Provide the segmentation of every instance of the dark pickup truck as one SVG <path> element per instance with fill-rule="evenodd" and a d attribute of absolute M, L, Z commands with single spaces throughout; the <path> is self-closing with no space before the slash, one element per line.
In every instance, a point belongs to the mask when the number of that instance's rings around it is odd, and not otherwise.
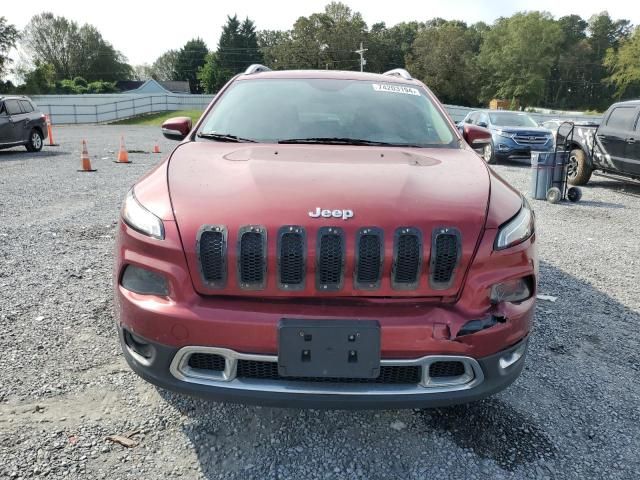
<path fill-rule="evenodd" d="M 570 143 L 571 152 L 569 160 L 569 183 L 576 185 L 582 185 L 587 184 L 594 170 L 599 170 L 607 173 L 625 176 L 640 180 L 640 100 L 630 101 L 615 103 L 606 111 L 599 126 L 588 124 L 575 123 L 573 138 Z M 563 136 L 568 136 L 567 126 L 560 126 L 557 136 L 558 141 L 562 141 Z"/>

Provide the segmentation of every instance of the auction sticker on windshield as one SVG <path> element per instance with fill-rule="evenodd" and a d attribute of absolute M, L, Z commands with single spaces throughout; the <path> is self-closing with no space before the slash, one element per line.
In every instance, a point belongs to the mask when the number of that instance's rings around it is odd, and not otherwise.
<path fill-rule="evenodd" d="M 384 84 L 372 84 L 373 89 L 376 91 L 386 92 L 393 93 L 400 93 L 404 94 L 420 96 L 419 90 L 415 88 L 398 85 Z"/>

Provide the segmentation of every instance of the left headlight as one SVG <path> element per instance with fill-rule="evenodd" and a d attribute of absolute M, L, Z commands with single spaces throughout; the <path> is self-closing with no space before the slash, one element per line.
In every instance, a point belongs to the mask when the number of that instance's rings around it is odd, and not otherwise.
<path fill-rule="evenodd" d="M 497 129 L 496 132 L 497 135 L 507 138 L 513 138 L 515 134 L 507 132 L 501 129 Z"/>
<path fill-rule="evenodd" d="M 525 241 L 533 235 L 535 231 L 535 220 L 534 215 L 526 199 L 523 199 L 523 203 L 522 207 L 516 216 L 500 227 L 494 246 L 495 251 L 511 247 L 519 244 Z"/>
<path fill-rule="evenodd" d="M 122 210 L 122 217 L 125 223 L 133 229 L 141 233 L 154 238 L 164 240 L 164 227 L 162 221 L 138 202 L 134 194 L 133 188 L 127 193 Z"/>

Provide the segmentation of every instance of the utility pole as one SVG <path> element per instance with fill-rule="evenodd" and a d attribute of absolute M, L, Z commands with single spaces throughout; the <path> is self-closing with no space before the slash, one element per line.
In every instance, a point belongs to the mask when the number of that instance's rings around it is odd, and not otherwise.
<path fill-rule="evenodd" d="M 364 43 L 360 42 L 360 49 L 354 52 L 360 55 L 360 71 L 363 72 L 364 65 L 366 65 L 366 61 L 364 58 L 364 54 L 368 49 L 363 48 L 363 44 Z"/>

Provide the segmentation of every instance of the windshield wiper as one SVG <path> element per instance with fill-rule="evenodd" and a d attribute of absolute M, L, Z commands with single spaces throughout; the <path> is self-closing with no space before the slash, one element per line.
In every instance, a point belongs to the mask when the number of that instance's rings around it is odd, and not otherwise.
<path fill-rule="evenodd" d="M 344 137 L 312 137 L 308 138 L 295 138 L 278 140 L 278 144 L 325 144 L 348 145 L 379 146 L 395 146 L 412 147 L 417 145 L 391 143 L 387 142 L 377 141 Z"/>
<path fill-rule="evenodd" d="M 228 142 L 243 143 L 245 142 L 256 143 L 256 140 L 245 138 L 230 134 L 213 133 L 205 132 L 201 132 L 196 135 L 200 138 L 204 138 L 222 142 Z"/>

